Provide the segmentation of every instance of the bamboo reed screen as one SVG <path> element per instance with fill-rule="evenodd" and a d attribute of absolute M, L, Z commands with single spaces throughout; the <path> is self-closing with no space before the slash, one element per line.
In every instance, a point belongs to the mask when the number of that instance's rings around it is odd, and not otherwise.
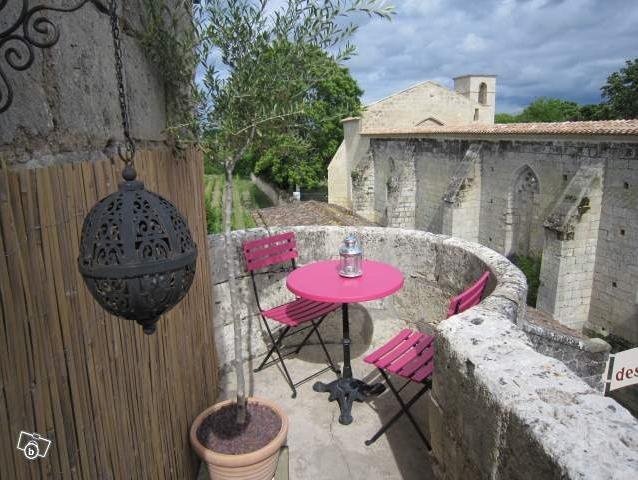
<path fill-rule="evenodd" d="M 0 479 L 38 478 L 129 479 L 196 478 L 196 460 L 188 445 L 188 431 L 192 419 L 215 399 L 217 371 L 212 328 L 211 279 L 209 274 L 203 198 L 203 164 L 199 152 L 189 152 L 184 159 L 176 159 L 162 151 L 145 151 L 137 155 L 138 178 L 148 187 L 173 201 L 187 218 L 199 251 L 196 276 L 190 292 L 180 304 L 159 320 L 157 334 L 147 337 L 136 323 L 108 316 L 91 297 L 75 267 L 83 218 L 97 200 L 116 190 L 122 164 L 118 161 L 87 162 L 16 171 L 0 165 Z M 28 461 L 16 447 L 21 430 L 38 433 L 54 442 L 46 458 Z"/>

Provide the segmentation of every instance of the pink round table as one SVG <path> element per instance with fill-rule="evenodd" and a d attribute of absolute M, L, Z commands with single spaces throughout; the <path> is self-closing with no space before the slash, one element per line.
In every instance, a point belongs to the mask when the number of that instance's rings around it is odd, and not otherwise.
<path fill-rule="evenodd" d="M 352 423 L 351 409 L 354 401 L 362 401 L 372 395 L 378 395 L 386 388 L 381 384 L 369 385 L 359 379 L 353 378 L 351 365 L 348 303 L 355 303 L 383 298 L 392 294 L 402 288 L 404 280 L 403 274 L 396 267 L 377 261 L 363 260 L 363 275 L 355 278 L 348 278 L 338 275 L 339 260 L 328 260 L 313 263 L 293 270 L 287 277 L 286 285 L 291 292 L 300 297 L 325 302 L 342 303 L 343 348 L 344 366 L 342 375 L 336 380 L 327 384 L 320 382 L 314 383 L 313 390 L 321 392 L 330 392 L 329 401 L 338 400 L 341 413 L 339 420 L 343 425 Z"/>

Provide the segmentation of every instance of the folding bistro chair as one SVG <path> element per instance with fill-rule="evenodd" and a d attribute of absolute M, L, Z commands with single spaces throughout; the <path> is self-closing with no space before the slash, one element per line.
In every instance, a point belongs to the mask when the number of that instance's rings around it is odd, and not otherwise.
<path fill-rule="evenodd" d="M 250 273 L 257 303 L 262 319 L 272 343 L 271 347 L 265 358 L 254 372 L 260 371 L 267 367 L 280 361 L 287 381 L 293 393 L 291 397 L 296 398 L 296 387 L 330 369 L 339 375 L 340 371 L 334 364 L 327 350 L 318 328 L 325 318 L 327 314 L 342 307 L 340 303 L 329 303 L 297 298 L 291 302 L 266 310 L 261 307 L 255 277 L 255 270 L 269 266 L 284 264 L 290 260 L 292 269 L 296 268 L 296 260 L 298 256 L 294 231 L 243 243 L 243 251 L 247 269 Z M 295 383 L 292 379 L 283 358 L 293 354 L 298 354 L 314 332 L 324 352 L 329 365 L 321 370 Z M 307 330 L 306 334 L 298 345 L 287 347 L 295 349 L 283 354 L 281 350 L 286 347 L 282 345 L 283 339 Z M 268 320 L 281 324 L 276 340 L 270 327 Z M 278 358 L 268 362 L 274 352 Z"/>
<path fill-rule="evenodd" d="M 370 445 L 386 432 L 390 426 L 404 414 L 406 415 L 427 447 L 428 451 L 432 448 L 409 410 L 412 405 L 431 388 L 431 377 L 434 366 L 433 360 L 435 355 L 432 336 L 406 328 L 384 345 L 365 357 L 363 361 L 377 367 L 401 406 L 401 410 L 397 413 L 370 438 L 365 444 Z M 453 297 L 450 302 L 447 317 L 460 313 L 478 304 L 481 300 L 482 295 L 489 278 L 489 272 L 485 272 L 475 284 L 457 296 Z M 424 386 L 411 398 L 406 403 L 399 393 L 412 382 L 420 383 Z M 398 390 L 390 380 L 388 373 L 394 374 L 407 380 Z"/>

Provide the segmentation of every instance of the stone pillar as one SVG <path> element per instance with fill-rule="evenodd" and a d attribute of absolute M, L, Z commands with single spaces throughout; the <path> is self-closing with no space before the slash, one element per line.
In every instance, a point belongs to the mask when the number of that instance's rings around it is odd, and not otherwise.
<path fill-rule="evenodd" d="M 552 222 L 552 216 L 545 222 L 546 232 L 541 269 L 537 308 L 550 314 L 559 322 L 575 330 L 581 330 L 588 318 L 590 305 L 599 228 L 602 196 L 601 182 L 598 176 L 579 196 L 569 194 L 574 191 L 568 186 L 562 201 L 573 204 L 569 210 L 568 221 L 558 225 Z M 562 210 L 560 202 L 556 210 Z"/>
<path fill-rule="evenodd" d="M 349 209 L 353 208 L 353 179 L 351 175 L 357 168 L 366 169 L 366 165 L 359 164 L 368 160 L 367 153 L 369 145 L 369 139 L 360 135 L 361 123 L 361 117 L 352 117 L 342 120 L 344 132 L 344 139 L 330 163 L 328 167 L 328 199 L 329 203 L 333 203 Z"/>
<path fill-rule="evenodd" d="M 388 205 L 387 226 L 391 227 L 411 229 L 415 229 L 416 209 L 416 172 L 414 154 L 414 148 L 407 150 L 405 157 L 398 161 L 391 160 L 391 168 L 387 186 L 388 192 Z"/>
<path fill-rule="evenodd" d="M 479 223 L 481 200 L 481 189 L 480 144 L 472 144 L 465 154 L 463 161 L 453 176 L 443 197 L 443 212 L 442 233 L 448 235 L 475 242 L 479 241 Z"/>
<path fill-rule="evenodd" d="M 345 142 L 342 142 L 338 148 L 336 153 L 328 166 L 328 202 L 346 208 L 352 208 L 352 203 L 349 191 L 350 182 L 348 180 L 348 173 L 345 155 L 346 154 Z"/>
<path fill-rule="evenodd" d="M 375 222 L 380 220 L 375 209 L 375 181 L 376 175 L 374 160 L 370 154 L 369 156 L 362 160 L 357 167 L 350 174 L 352 182 L 352 197 L 351 205 L 353 212 L 368 220 Z"/>

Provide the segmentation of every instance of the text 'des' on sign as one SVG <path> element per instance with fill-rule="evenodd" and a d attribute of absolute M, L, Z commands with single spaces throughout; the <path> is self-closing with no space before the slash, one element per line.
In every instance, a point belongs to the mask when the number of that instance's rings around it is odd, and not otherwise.
<path fill-rule="evenodd" d="M 635 384 L 638 384 L 638 348 L 628 350 L 610 355 L 607 364 L 604 376 L 605 388 L 605 394 L 612 390 Z"/>

